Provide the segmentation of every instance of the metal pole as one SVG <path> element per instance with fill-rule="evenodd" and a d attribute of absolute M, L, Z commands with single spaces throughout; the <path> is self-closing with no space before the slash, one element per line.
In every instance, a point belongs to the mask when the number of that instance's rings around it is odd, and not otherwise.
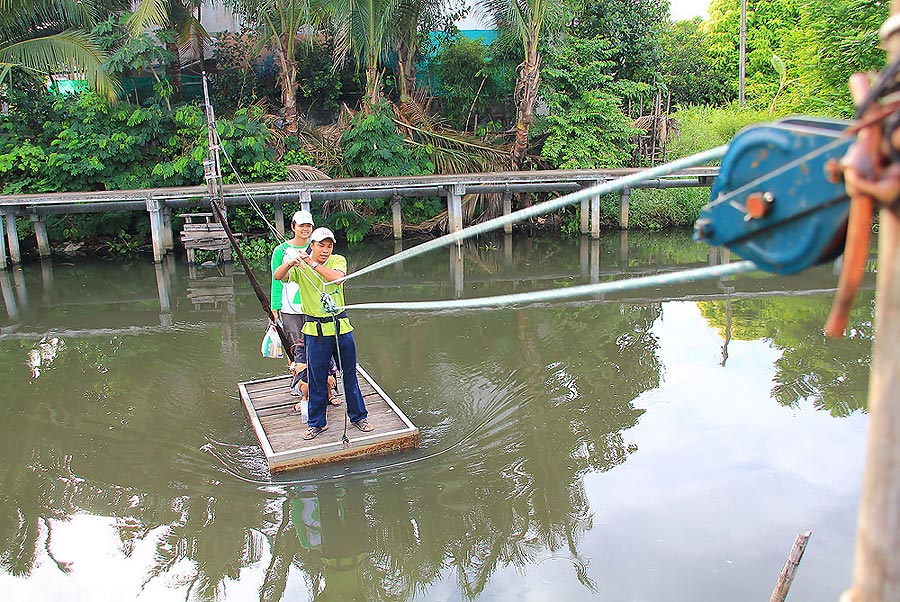
<path fill-rule="evenodd" d="M 747 4 L 747 0 L 741 0 L 740 31 L 739 64 L 739 105 L 743 108 L 745 104 L 746 46 L 746 35 L 747 25 L 746 20 Z"/>
<path fill-rule="evenodd" d="M 869 419 L 866 455 L 856 541 L 853 587 L 842 599 L 847 602 L 889 602 L 900 600 L 900 476 L 900 357 L 900 345 L 900 214 L 897 209 L 881 208 L 879 219 L 878 267 L 876 282 L 875 330 L 868 403 Z M 882 29 L 881 35 L 890 62 L 900 53 L 900 23 L 889 20 Z M 891 0 L 891 15 L 900 14 L 900 0 Z"/>
<path fill-rule="evenodd" d="M 221 210 L 217 215 L 221 215 L 223 219 L 227 221 L 227 209 L 224 202 L 218 141 L 215 125 L 215 118 L 209 95 L 206 72 L 202 71 L 202 85 L 206 112 L 208 136 L 209 156 L 208 160 L 204 162 L 205 175 L 211 201 L 218 203 Z"/>

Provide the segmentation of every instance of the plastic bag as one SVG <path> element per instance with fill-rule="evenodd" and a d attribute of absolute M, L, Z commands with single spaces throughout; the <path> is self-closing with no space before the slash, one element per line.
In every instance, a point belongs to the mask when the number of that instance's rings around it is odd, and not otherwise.
<path fill-rule="evenodd" d="M 263 339 L 261 346 L 261 353 L 263 357 L 276 358 L 283 358 L 283 346 L 274 324 L 270 324 Z"/>

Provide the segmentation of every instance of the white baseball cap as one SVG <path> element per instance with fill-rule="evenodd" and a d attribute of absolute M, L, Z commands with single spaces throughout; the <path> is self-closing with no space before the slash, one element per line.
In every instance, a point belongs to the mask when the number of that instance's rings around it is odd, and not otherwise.
<path fill-rule="evenodd" d="M 305 224 L 314 225 L 314 221 L 312 215 L 309 211 L 304 210 L 300 210 L 295 212 L 292 218 L 292 223 L 296 225 L 301 225 Z"/>
<path fill-rule="evenodd" d="M 325 227 L 321 227 L 314 230 L 310 236 L 310 242 L 320 242 L 326 239 L 330 239 L 334 242 L 337 242 L 335 236 L 331 230 Z"/>

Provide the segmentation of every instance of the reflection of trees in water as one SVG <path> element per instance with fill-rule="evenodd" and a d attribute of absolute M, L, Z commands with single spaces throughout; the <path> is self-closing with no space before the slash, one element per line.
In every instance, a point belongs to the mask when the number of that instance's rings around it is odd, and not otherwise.
<path fill-rule="evenodd" d="M 205 417 L 222 411 L 214 397 L 190 393 L 197 383 L 170 372 L 155 345 L 132 339 L 111 353 L 99 347 L 94 354 L 68 354 L 66 370 L 95 371 L 98 363 L 112 364 L 110 372 L 64 391 L 39 390 L 46 411 L 62 415 L 39 426 L 40 436 L 54 440 L 54 448 L 44 444 L 32 459 L 27 432 L 0 446 L 5 471 L 0 536 L 3 568 L 16 575 L 28 575 L 41 551 L 41 526 L 83 512 L 116 518 L 123 554 L 130 555 L 139 543 L 153 537 L 157 551 L 143 583 L 178 574 L 189 599 L 212 600 L 220 596 L 229 580 L 270 553 L 259 599 L 276 601 L 285 595 L 291 567 L 301 567 L 308 588 L 323 600 L 336 593 L 327 583 L 362 584 L 357 599 L 405 599 L 421 593 L 446 575 L 454 576 L 464 597 L 477 598 L 498 568 L 532 564 L 553 553 L 568 554 L 584 587 L 593 588 L 577 550 L 583 534 L 593 526 L 583 476 L 621 464 L 636 449 L 622 436 L 641 416 L 631 400 L 659 383 L 659 364 L 650 327 L 659 314 L 659 307 L 584 304 L 418 320 L 415 316 L 399 317 L 406 345 L 366 346 L 366 367 L 396 384 L 411 370 L 434 391 L 451 390 L 450 404 L 422 402 L 416 410 L 426 424 L 435 425 L 433 450 L 457 444 L 450 452 L 369 481 L 347 481 L 343 493 L 318 487 L 315 496 L 331 510 L 343 495 L 344 517 L 365 519 L 339 523 L 337 542 L 358 546 L 359 579 L 341 581 L 331 573 L 342 565 L 327 562 L 334 549 L 301 546 L 290 511 L 295 500 L 276 490 L 248 491 L 246 483 L 214 480 L 176 433 L 161 427 L 161 417 L 187 422 L 203 432 Z M 229 382 L 216 353 L 205 354 L 175 339 L 168 346 L 189 351 L 197 373 L 208 372 L 209 382 Z M 369 341 L 398 336 L 398 321 L 368 324 L 360 333 Z M 152 381 L 116 377 L 128 372 L 155 376 Z M 326 519 L 321 530 L 326 543 L 330 527 Z M 76 460 L 58 450 L 76 450 Z M 91 454 L 115 459 L 101 462 Z"/>
<path fill-rule="evenodd" d="M 775 385 L 771 394 L 782 405 L 795 407 L 803 400 L 811 398 L 816 409 L 828 411 L 834 417 L 844 417 L 866 408 L 871 349 L 873 338 L 874 300 L 871 292 L 862 292 L 851 314 L 847 336 L 840 340 L 827 339 L 822 332 L 832 302 L 831 296 L 776 297 L 763 299 L 737 299 L 732 301 L 731 338 L 739 340 L 770 340 L 775 347 L 782 351 L 782 355 L 775 363 Z M 703 317 L 724 336 L 726 301 L 698 302 Z"/>

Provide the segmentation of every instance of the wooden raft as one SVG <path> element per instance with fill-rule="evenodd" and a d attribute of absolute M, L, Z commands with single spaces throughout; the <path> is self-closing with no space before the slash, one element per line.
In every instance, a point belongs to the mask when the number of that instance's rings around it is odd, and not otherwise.
<path fill-rule="evenodd" d="M 288 375 L 240 383 L 239 388 L 244 407 L 265 455 L 271 472 L 276 472 L 361 457 L 378 455 L 398 450 L 416 448 L 419 442 L 419 431 L 389 397 L 361 367 L 357 366 L 357 375 L 368 413 L 368 421 L 375 429 L 365 434 L 348 424 L 347 433 L 351 444 L 345 448 L 342 443 L 345 415 L 345 403 L 327 408 L 328 429 L 309 442 L 301 438 L 307 426 L 292 408 L 300 399 L 290 395 L 289 386 L 292 378 Z"/>

